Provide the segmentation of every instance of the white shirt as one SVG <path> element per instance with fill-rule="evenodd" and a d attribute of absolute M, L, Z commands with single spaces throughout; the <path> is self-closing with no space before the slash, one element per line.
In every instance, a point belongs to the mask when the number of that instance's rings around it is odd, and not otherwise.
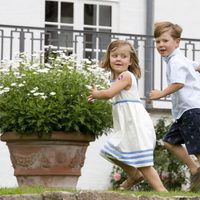
<path fill-rule="evenodd" d="M 171 93 L 172 103 L 172 115 L 174 119 L 179 119 L 185 111 L 195 108 L 200 108 L 200 76 L 199 72 L 196 72 L 195 69 L 197 63 L 188 59 L 184 56 L 181 53 L 180 48 L 176 48 L 168 57 L 164 57 L 164 59 L 167 64 L 167 69 L 166 73 L 167 77 L 167 81 L 169 85 L 173 83 L 180 83 L 184 84 L 184 87 L 172 94 Z"/>

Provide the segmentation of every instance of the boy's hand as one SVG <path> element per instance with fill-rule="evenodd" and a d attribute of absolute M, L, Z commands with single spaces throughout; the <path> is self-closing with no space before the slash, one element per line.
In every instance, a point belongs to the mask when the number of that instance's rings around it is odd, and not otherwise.
<path fill-rule="evenodd" d="M 155 90 L 150 91 L 149 95 L 149 99 L 152 100 L 161 99 L 159 98 L 164 97 L 161 95 L 163 95 L 162 91 L 158 90 L 155 89 Z"/>
<path fill-rule="evenodd" d="M 157 89 L 150 91 L 149 96 L 150 100 L 154 100 L 159 99 L 163 97 L 165 97 L 175 92 L 176 92 L 184 87 L 184 84 L 182 83 L 173 83 L 168 86 L 168 87 L 161 91 L 159 90 L 155 90 Z"/>

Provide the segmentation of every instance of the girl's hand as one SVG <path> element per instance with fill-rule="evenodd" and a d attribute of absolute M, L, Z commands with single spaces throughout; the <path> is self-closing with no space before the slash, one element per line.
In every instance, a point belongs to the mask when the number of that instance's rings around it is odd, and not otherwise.
<path fill-rule="evenodd" d="M 195 70 L 200 73 L 200 65 L 198 65 L 198 66 Z"/>
<path fill-rule="evenodd" d="M 95 85 L 92 85 L 92 89 L 90 90 L 90 94 L 87 99 L 88 99 L 89 102 L 93 102 L 95 98 L 95 95 L 97 92 L 98 91 Z"/>

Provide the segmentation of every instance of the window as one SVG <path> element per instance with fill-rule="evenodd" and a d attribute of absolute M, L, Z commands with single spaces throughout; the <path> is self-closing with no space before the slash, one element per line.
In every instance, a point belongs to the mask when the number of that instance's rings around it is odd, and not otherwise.
<path fill-rule="evenodd" d="M 87 25 L 95 25 L 97 24 L 96 19 L 97 15 L 96 17 L 97 13 L 97 7 L 96 5 L 86 4 L 85 3 L 84 10 L 84 24 Z"/>
<path fill-rule="evenodd" d="M 73 47 L 73 34 L 74 14 L 74 4 L 70 2 L 50 1 L 46 1 L 45 12 L 45 26 L 47 30 L 45 34 L 45 45 L 52 45 L 61 48 L 69 48 L 69 49 Z M 64 31 L 64 30 L 68 30 L 69 31 Z M 61 30 L 57 30 L 60 29 L 62 29 Z M 70 50 L 69 53 L 71 52 Z"/>
<path fill-rule="evenodd" d="M 73 24 L 74 23 L 73 14 L 73 3 L 61 2 L 61 22 L 64 23 L 69 23 Z"/>
<path fill-rule="evenodd" d="M 86 4 L 84 6 L 84 25 L 88 25 L 103 26 L 111 27 L 111 6 L 98 5 Z"/>
<path fill-rule="evenodd" d="M 47 1 L 46 3 L 45 12 L 45 21 L 50 22 L 58 22 L 58 3 L 56 2 Z"/>
<path fill-rule="evenodd" d="M 45 34 L 45 45 L 51 45 L 55 46 L 55 49 L 67 49 L 69 54 L 74 53 L 80 55 L 84 58 L 92 58 L 101 59 L 106 48 L 108 44 L 111 40 L 110 35 L 104 33 L 111 33 L 112 27 L 112 5 L 102 5 L 100 0 L 98 4 L 81 4 L 81 9 L 83 10 L 74 12 L 74 9 L 80 9 L 80 7 L 76 6 L 76 2 L 72 2 L 72 0 L 45 0 L 45 28 L 47 28 Z M 74 30 L 75 25 L 86 32 L 78 32 Z M 77 13 L 78 16 L 74 17 L 74 13 Z"/>
<path fill-rule="evenodd" d="M 107 32 L 107 33 L 111 32 L 112 25 L 111 20 L 112 22 L 112 8 L 111 6 L 103 5 L 89 4 L 85 4 L 84 7 L 84 30 L 88 31 L 85 35 L 84 39 L 85 45 L 85 57 L 90 58 L 95 58 L 93 57 L 100 59 L 103 55 L 102 49 L 106 49 L 106 48 L 108 44 L 111 40 L 109 35 L 107 34 L 100 34 L 96 35 L 91 31 Z"/>
<path fill-rule="evenodd" d="M 111 27 L 111 6 L 99 6 L 99 24 L 100 26 L 104 26 Z"/>

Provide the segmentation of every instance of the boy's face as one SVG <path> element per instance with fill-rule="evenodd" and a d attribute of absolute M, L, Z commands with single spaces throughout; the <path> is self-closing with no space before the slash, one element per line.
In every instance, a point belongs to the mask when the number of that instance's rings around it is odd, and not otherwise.
<path fill-rule="evenodd" d="M 170 55 L 178 46 L 179 48 L 180 38 L 175 39 L 170 35 L 170 31 L 167 31 L 160 35 L 160 37 L 156 38 L 155 39 L 156 43 L 156 47 L 161 56 L 166 57 Z"/>

